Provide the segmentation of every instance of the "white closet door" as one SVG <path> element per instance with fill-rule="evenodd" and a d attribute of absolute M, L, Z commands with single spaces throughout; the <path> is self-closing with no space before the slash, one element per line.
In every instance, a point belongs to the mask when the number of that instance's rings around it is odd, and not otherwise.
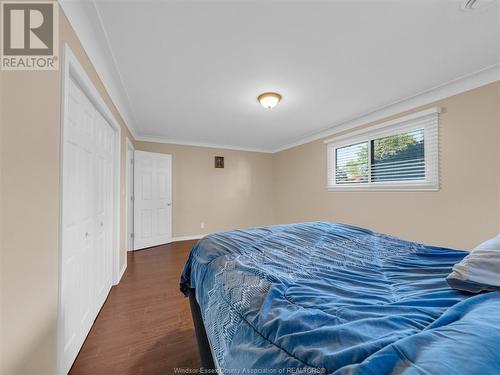
<path fill-rule="evenodd" d="M 97 112 L 96 131 L 96 166 L 95 171 L 96 207 L 95 246 L 94 250 L 95 254 L 94 260 L 95 264 L 95 278 L 96 312 L 97 314 L 108 294 L 112 283 L 112 265 L 111 261 L 112 253 L 112 190 L 113 182 L 112 177 L 113 173 L 113 131 L 101 114 Z"/>
<path fill-rule="evenodd" d="M 67 373 L 75 359 L 111 287 L 112 271 L 112 221 L 113 217 L 112 206 L 112 177 L 114 165 L 112 152 L 114 132 L 80 88 L 73 80 L 69 80 L 67 118 L 64 136 L 62 224 L 61 287 L 61 308 L 63 327 L 63 368 Z"/>
<path fill-rule="evenodd" d="M 162 154 L 139 151 L 135 151 L 134 180 L 134 250 L 167 243 L 171 241 L 171 219 L 172 215 L 171 198 L 171 155 Z"/>

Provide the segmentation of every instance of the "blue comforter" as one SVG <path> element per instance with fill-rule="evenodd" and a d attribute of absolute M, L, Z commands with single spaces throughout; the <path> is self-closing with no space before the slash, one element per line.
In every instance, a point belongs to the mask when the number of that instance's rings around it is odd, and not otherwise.
<path fill-rule="evenodd" d="M 444 280 L 453 265 L 465 256 L 466 252 L 421 245 L 356 227 L 324 222 L 314 222 L 258 228 L 211 234 L 202 239 L 193 247 L 181 277 L 181 290 L 187 294 L 189 288 L 196 288 L 196 295 L 216 362 L 228 373 L 252 373 L 405 374 L 500 374 L 500 291 L 476 295 L 451 289 Z"/>

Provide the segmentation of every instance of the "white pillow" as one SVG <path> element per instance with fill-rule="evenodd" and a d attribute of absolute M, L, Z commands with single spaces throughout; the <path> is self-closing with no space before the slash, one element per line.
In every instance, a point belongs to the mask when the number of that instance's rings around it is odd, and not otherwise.
<path fill-rule="evenodd" d="M 475 248 L 460 262 L 454 265 L 452 272 L 447 278 L 448 284 L 453 288 L 476 293 L 483 291 L 500 290 L 500 234 L 495 237 L 482 243 Z"/>
<path fill-rule="evenodd" d="M 484 242 L 477 246 L 474 250 L 480 250 L 484 249 L 489 250 L 500 250 L 500 234 L 497 235 L 497 236 Z"/>

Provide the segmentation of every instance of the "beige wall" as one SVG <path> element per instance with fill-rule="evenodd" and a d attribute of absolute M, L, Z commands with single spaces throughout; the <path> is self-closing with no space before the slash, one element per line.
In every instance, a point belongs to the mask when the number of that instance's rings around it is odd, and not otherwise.
<path fill-rule="evenodd" d="M 332 192 L 326 191 L 326 145 L 320 140 L 274 154 L 274 213 L 276 222 L 289 222 L 313 220 L 327 220 L 354 224 L 408 239 L 438 245 L 460 248 L 469 248 L 500 232 L 500 82 L 492 84 L 448 98 L 410 112 L 438 105 L 444 109 L 440 117 L 440 171 L 441 189 L 437 192 Z"/>
<path fill-rule="evenodd" d="M 468 247 L 498 232 L 500 228 L 500 143 L 499 82 L 437 103 L 446 110 L 441 116 L 441 192 L 326 192 L 326 148 L 320 140 L 273 155 L 267 154 L 137 142 L 137 149 L 173 154 L 173 235 L 182 236 L 233 228 L 284 222 L 324 219 L 357 224 L 410 239 L 456 247 Z M 60 149 L 60 72 L 12 72 L 0 72 L 1 102 L 0 156 L 1 286 L 1 374 L 54 374 L 56 365 L 56 332 L 58 281 L 59 171 Z M 125 164 L 125 137 L 130 135 L 62 11 L 60 15 L 60 40 L 69 44 L 122 127 L 121 265 L 125 260 L 125 198 L 124 194 Z M 213 169 L 214 155 L 226 156 L 226 169 Z M 200 229 L 201 221 L 206 223 L 205 230 Z"/>
<path fill-rule="evenodd" d="M 1 195 L 2 238 L 1 247 L 2 266 L 1 273 L 1 320 L 2 360 L 0 374 L 34 374 L 38 371 L 48 373 L 55 368 L 56 322 L 58 286 L 59 163 L 59 72 L 1 72 L 2 127 L 1 152 Z"/>
<path fill-rule="evenodd" d="M 2 224 L 1 251 L 1 353 L 0 374 L 54 374 L 56 367 L 56 330 L 58 286 L 59 167 L 60 153 L 60 95 L 61 71 L 36 71 L 32 72 L 2 71 L 0 76 L 1 88 L 1 220 Z M 69 23 L 61 9 L 59 28 L 62 54 L 62 43 L 68 43 L 109 107 L 122 127 L 122 195 L 121 206 L 122 218 L 121 265 L 125 262 L 125 240 L 124 236 L 125 218 L 125 196 L 124 192 L 125 170 L 125 136 L 129 134 L 125 124 L 116 110 Z"/>
<path fill-rule="evenodd" d="M 173 236 L 177 237 L 252 226 L 267 225 L 273 223 L 272 210 L 272 154 L 238 151 L 199 147 L 143 142 L 136 142 L 136 150 L 171 154 L 173 169 L 172 174 L 173 204 L 172 208 L 173 222 Z M 214 168 L 214 159 L 216 155 L 225 157 L 225 168 L 221 169 Z M 206 224 L 204 230 L 199 226 L 202 221 Z"/>
<path fill-rule="evenodd" d="M 56 370 L 56 351 L 58 288 L 60 119 L 61 71 L 36 72 L 0 71 L 1 99 L 0 159 L 1 167 L 0 201 L 1 287 L 1 309 L 0 374 L 54 374 Z M 221 150 L 206 148 L 144 143 L 138 142 L 139 149 L 173 154 L 173 235 L 184 236 L 240 227 L 272 224 L 272 158 L 270 154 Z M 135 142 L 112 102 L 62 10 L 61 9 L 59 29 L 62 57 L 63 43 L 68 44 L 87 73 L 122 128 L 121 151 L 121 225 L 120 268 L 125 264 L 125 189 L 126 137 Z M 214 155 L 226 156 L 226 169 L 213 168 Z M 206 228 L 200 229 L 200 222 L 205 222 Z"/>

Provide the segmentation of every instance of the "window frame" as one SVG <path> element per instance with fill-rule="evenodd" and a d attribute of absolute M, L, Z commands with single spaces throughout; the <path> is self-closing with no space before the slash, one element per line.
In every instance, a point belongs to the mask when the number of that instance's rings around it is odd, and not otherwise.
<path fill-rule="evenodd" d="M 439 114 L 442 110 L 438 107 L 431 108 L 363 129 L 325 140 L 327 147 L 327 190 L 332 191 L 439 191 L 439 136 L 438 132 L 439 124 Z M 372 182 L 372 152 L 371 142 L 377 139 L 417 130 L 424 129 L 424 135 L 425 179 L 419 180 Z M 364 142 L 368 142 L 368 183 L 336 183 L 336 149 Z"/>

